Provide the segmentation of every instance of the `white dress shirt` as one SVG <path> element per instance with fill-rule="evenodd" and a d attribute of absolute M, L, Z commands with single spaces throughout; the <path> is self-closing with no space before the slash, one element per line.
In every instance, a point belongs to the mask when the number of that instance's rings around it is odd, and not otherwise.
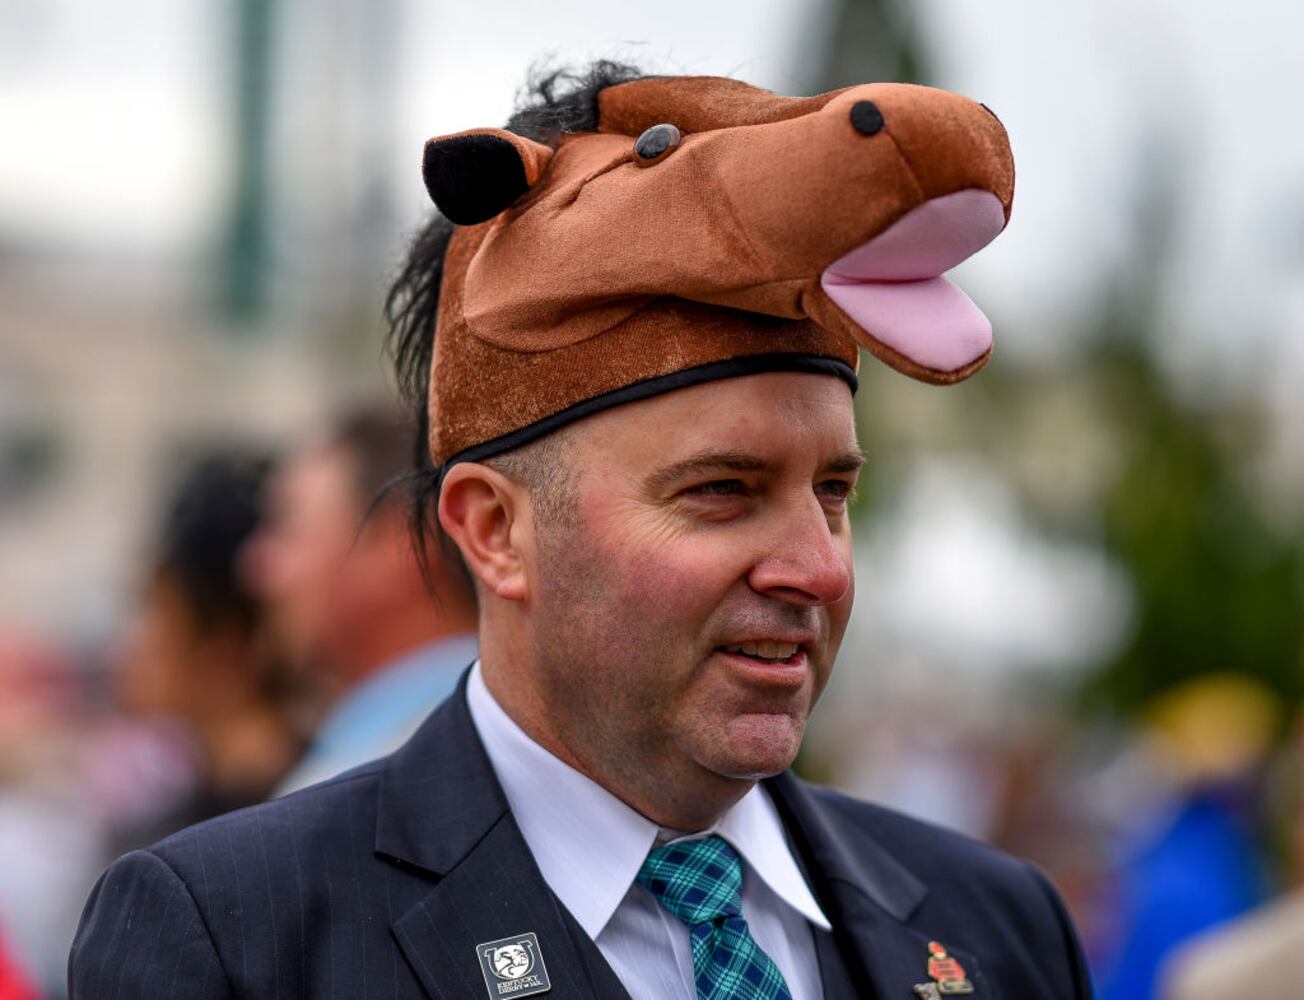
<path fill-rule="evenodd" d="M 680 836 L 663 829 L 529 738 L 501 708 L 485 684 L 477 661 L 468 679 L 467 696 L 470 714 L 524 838 L 546 882 L 594 942 L 634 1000 L 696 1000 L 688 927 L 665 909 L 635 878 L 651 848 Z M 830 928 L 788 849 L 779 817 L 766 792 L 757 784 L 708 831 L 692 836 L 719 835 L 733 846 L 743 861 L 742 913 L 757 944 L 778 965 L 794 1000 L 819 1000 L 823 996 L 812 928 Z M 546 963 L 548 942 L 539 942 Z"/>

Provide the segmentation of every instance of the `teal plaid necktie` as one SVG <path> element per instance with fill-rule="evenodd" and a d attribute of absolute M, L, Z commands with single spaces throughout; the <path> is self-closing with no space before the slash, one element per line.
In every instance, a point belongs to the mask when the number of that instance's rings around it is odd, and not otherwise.
<path fill-rule="evenodd" d="M 778 967 L 756 944 L 741 913 L 742 870 L 739 856 L 720 836 L 669 844 L 651 850 L 636 879 L 670 912 L 689 927 L 698 1000 L 791 1000 L 791 995 Z"/>

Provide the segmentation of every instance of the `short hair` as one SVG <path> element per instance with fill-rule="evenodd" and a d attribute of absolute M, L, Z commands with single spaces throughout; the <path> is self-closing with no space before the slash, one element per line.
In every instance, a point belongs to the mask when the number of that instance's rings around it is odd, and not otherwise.
<path fill-rule="evenodd" d="M 576 482 L 577 470 L 571 457 L 570 438 L 571 426 L 567 426 L 517 448 L 486 459 L 484 463 L 510 478 L 525 485 L 530 493 L 536 523 L 552 526 L 574 526 L 577 522 L 576 506 L 577 498 Z"/>
<path fill-rule="evenodd" d="M 354 406 L 339 417 L 326 439 L 326 446 L 343 450 L 353 467 L 353 483 L 363 516 L 360 527 L 392 501 L 409 494 L 413 486 L 412 469 L 413 456 L 421 449 L 421 436 L 413 423 L 395 402 L 375 401 Z M 470 575 L 458 553 L 435 519 L 412 536 L 413 550 L 423 577 L 433 597 L 435 581 L 431 560 L 432 549 L 453 569 L 446 581 L 470 595 Z"/>
<path fill-rule="evenodd" d="M 429 453 L 429 382 L 445 255 L 454 230 L 453 224 L 435 212 L 414 237 L 401 269 L 386 297 L 385 314 L 389 329 L 387 346 L 394 362 L 398 386 L 410 410 L 417 435 L 410 474 L 411 522 L 418 553 L 422 552 L 430 535 L 438 532 L 437 509 L 441 469 L 435 467 Z M 538 69 L 532 71 L 506 128 L 519 135 L 554 146 L 565 133 L 597 130 L 599 121 L 598 94 L 607 87 L 641 78 L 644 74 L 634 66 L 602 59 L 581 71 Z M 557 439 L 560 431 L 502 455 L 487 464 L 525 483 L 545 509 L 564 508 L 565 491 L 556 488 L 567 485 Z"/>
<path fill-rule="evenodd" d="M 255 630 L 261 618 L 261 604 L 245 585 L 238 570 L 238 554 L 260 520 L 264 489 L 271 464 L 267 456 L 215 450 L 192 460 L 177 481 L 164 510 L 155 559 L 155 571 L 172 583 L 190 608 L 198 628 L 207 634 L 229 626 L 248 634 Z"/>
<path fill-rule="evenodd" d="M 366 509 L 379 499 L 391 484 L 410 472 L 412 457 L 417 444 L 417 430 L 400 407 L 394 403 L 377 401 L 354 406 L 338 418 L 327 439 L 327 445 L 345 450 L 352 463 L 354 473 L 353 484 L 361 506 Z"/>

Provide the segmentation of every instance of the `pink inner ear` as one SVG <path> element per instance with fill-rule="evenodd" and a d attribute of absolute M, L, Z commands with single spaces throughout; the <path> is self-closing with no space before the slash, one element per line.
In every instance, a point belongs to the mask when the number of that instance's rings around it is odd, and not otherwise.
<path fill-rule="evenodd" d="M 830 264 L 821 275 L 821 286 L 832 301 L 868 335 L 925 368 L 937 371 L 955 371 L 982 356 L 991 348 L 991 323 L 966 295 L 941 275 L 989 243 L 1006 225 L 1003 207 L 996 195 L 980 190 L 967 190 L 924 202 L 879 235 Z"/>

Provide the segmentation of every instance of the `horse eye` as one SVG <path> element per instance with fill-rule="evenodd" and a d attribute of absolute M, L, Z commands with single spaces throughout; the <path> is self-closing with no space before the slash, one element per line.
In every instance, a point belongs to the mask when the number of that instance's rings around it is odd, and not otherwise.
<path fill-rule="evenodd" d="M 682 136 L 680 131 L 674 124 L 662 123 L 649 127 L 634 142 L 635 162 L 640 166 L 650 166 L 671 154 L 682 143 Z"/>

